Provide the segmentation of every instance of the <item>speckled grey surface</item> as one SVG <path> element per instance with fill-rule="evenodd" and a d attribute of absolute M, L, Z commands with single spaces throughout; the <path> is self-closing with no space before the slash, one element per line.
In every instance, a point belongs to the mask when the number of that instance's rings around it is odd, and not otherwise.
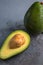
<path fill-rule="evenodd" d="M 0 48 L 1 46 L 3 43 L 3 42 L 8 35 L 10 33 L 16 29 L 21 29 L 25 30 L 25 27 L 23 25 L 23 21 L 24 15 L 27 10 L 34 1 L 37 1 L 35 0 L 26 0 L 28 1 L 24 0 L 0 0 Z M 30 34 L 31 38 L 31 41 L 30 45 L 27 50 L 26 50 L 22 53 L 9 59 L 4 61 L 2 60 L 0 60 L 0 65 L 43 65 L 43 34 L 40 34 L 36 36 L 35 34 L 34 36 Z M 41 1 L 43 0 L 39 0 Z"/>

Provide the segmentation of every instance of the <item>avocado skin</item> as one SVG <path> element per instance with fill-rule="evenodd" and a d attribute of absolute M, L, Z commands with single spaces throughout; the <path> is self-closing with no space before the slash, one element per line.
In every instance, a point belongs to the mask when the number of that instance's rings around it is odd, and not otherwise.
<path fill-rule="evenodd" d="M 39 33 L 43 32 L 43 5 L 40 4 L 40 2 L 34 2 L 31 6 L 27 11 L 24 17 L 24 25 L 26 29 L 32 33 Z"/>

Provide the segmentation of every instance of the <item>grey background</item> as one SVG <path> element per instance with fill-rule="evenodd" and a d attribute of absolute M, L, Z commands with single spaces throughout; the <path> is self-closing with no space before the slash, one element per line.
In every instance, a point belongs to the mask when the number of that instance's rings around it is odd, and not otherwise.
<path fill-rule="evenodd" d="M 25 24 L 23 22 L 24 16 L 27 10 L 32 4 L 34 2 L 38 0 L 0 0 L 0 48 L 1 46 L 3 43 L 3 42 L 8 35 L 10 33 L 16 29 L 21 29 L 25 30 L 25 28 L 23 24 Z M 0 60 L 0 65 L 43 65 L 43 34 L 40 34 L 36 36 L 34 36 L 30 34 L 31 38 L 31 41 L 30 46 L 27 50 L 20 54 L 9 59 L 4 61 L 2 60 Z M 39 1 L 43 1 L 43 0 L 39 0 Z"/>

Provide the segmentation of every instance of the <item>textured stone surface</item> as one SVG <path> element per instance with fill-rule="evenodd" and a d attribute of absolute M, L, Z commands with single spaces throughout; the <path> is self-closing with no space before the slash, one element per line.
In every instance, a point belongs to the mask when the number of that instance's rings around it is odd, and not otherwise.
<path fill-rule="evenodd" d="M 6 61 L 0 60 L 0 64 L 3 65 L 25 65 L 23 64 L 28 65 L 28 64 L 31 65 L 43 65 L 43 34 L 35 35 L 31 35 L 30 33 L 31 38 L 31 42 L 29 47 L 27 48 L 29 49 L 27 49 L 22 53 L 7 60 Z M 8 34 L 12 32 L 16 29 L 22 29 L 26 31 L 24 26 L 19 24 L 18 26 L 18 23 L 16 27 L 14 27 L 14 30 L 12 27 L 7 29 L 4 29 L 0 30 L 0 48 L 2 43 L 3 45 L 3 42 L 8 35 Z M 16 24 L 16 23 L 15 22 L 15 24 Z"/>

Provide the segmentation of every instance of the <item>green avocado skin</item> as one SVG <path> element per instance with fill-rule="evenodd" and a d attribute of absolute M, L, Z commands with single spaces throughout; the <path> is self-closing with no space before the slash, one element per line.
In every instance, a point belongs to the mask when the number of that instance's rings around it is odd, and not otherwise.
<path fill-rule="evenodd" d="M 24 24 L 27 30 L 31 32 L 32 33 L 39 33 L 43 32 L 43 4 L 42 4 L 39 2 L 34 2 L 31 6 L 27 11 L 24 17 Z"/>

